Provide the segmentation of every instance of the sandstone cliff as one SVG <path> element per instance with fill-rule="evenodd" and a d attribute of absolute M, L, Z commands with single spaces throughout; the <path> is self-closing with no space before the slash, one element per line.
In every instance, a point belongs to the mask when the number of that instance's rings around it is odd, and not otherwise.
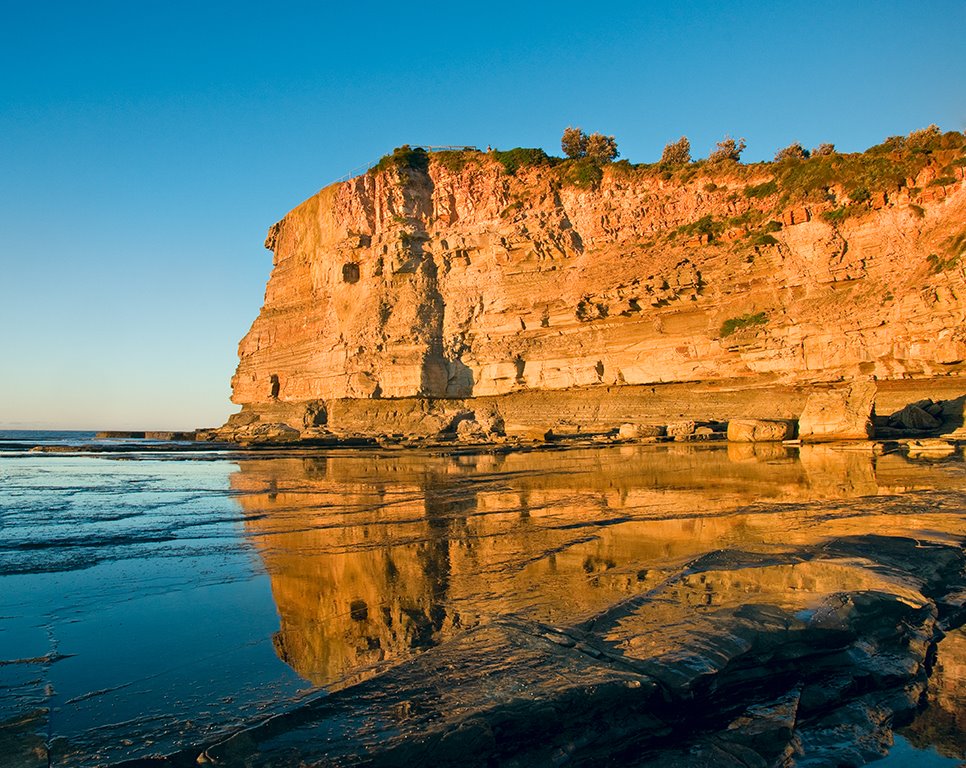
<path fill-rule="evenodd" d="M 778 164 L 697 163 L 675 169 L 619 163 L 598 167 L 529 153 L 529 164 L 507 153 L 399 151 L 365 175 L 329 186 L 290 212 L 270 230 L 266 244 L 275 257 L 262 311 L 239 346 L 239 365 L 233 380 L 233 399 L 251 413 L 308 404 L 306 423 L 321 423 L 334 402 L 395 398 L 462 399 L 580 388 L 618 388 L 672 382 L 724 382 L 739 388 L 833 380 L 861 373 L 881 380 L 961 376 L 966 369 L 966 196 L 964 143 L 961 134 L 947 134 L 923 150 L 887 143 L 863 155 L 837 155 Z"/>

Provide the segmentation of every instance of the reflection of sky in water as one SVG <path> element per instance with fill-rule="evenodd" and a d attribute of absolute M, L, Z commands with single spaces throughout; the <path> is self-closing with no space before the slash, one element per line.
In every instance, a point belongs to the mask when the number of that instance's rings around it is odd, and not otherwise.
<path fill-rule="evenodd" d="M 912 510 L 897 493 L 963 487 L 962 463 L 912 464 L 901 457 L 839 452 L 820 446 L 795 455 L 780 446 L 673 446 L 463 457 L 335 452 L 328 455 L 240 460 L 133 460 L 64 456 L 0 456 L 0 660 L 66 655 L 61 661 L 1 666 L 0 721 L 41 703 L 52 708 L 50 731 L 66 741 L 55 764 L 71 765 L 170 750 L 282 708 L 311 684 L 339 689 L 496 616 L 517 615 L 548 622 L 571 622 L 653 587 L 688 558 L 723 547 L 768 552 L 873 530 L 948 539 L 962 532 L 961 506 L 938 494 Z M 837 571 L 775 569 L 756 589 L 772 596 L 795 591 L 794 605 L 853 577 Z M 655 608 L 655 621 L 676 622 L 684 605 L 696 613 L 746 594 L 725 572 L 700 585 L 681 584 L 676 610 Z"/>
<path fill-rule="evenodd" d="M 953 768 L 964 765 L 961 759 L 943 756 L 933 748 L 920 750 L 915 748 L 902 736 L 897 735 L 893 747 L 885 758 L 873 762 L 869 764 L 878 768 L 904 768 L 909 765 L 918 768 Z"/>
<path fill-rule="evenodd" d="M 94 458 L 44 456 L 0 459 L 0 552 L 0 660 L 27 659 L 62 653 L 67 657 L 53 663 L 0 666 L 0 674 L 16 688 L 0 693 L 0 720 L 36 702 L 51 707 L 50 731 L 94 762 L 99 749 L 105 758 L 132 755 L 127 744 L 144 742 L 145 754 L 202 739 L 211 729 L 245 721 L 306 686 L 275 655 L 270 638 L 278 622 L 267 579 L 241 536 L 239 510 L 228 491 L 228 477 L 236 466 L 225 461 L 123 461 Z"/>

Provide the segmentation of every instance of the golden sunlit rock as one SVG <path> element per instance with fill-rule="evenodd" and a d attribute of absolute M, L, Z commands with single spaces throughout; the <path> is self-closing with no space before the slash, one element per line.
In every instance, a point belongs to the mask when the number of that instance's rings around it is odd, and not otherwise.
<path fill-rule="evenodd" d="M 883 194 L 880 204 L 854 207 L 845 219 L 825 216 L 845 193 L 833 182 L 825 201 L 804 206 L 787 203 L 780 187 L 762 195 L 774 173 L 766 166 L 708 166 L 686 178 L 608 164 L 594 185 L 573 184 L 560 165 L 522 165 L 511 174 L 491 155 L 467 151 L 455 159 L 432 154 L 410 167 L 389 166 L 325 188 L 274 224 L 265 243 L 275 254 L 262 312 L 240 344 L 232 398 L 246 409 L 232 424 L 237 430 L 253 418 L 302 429 L 328 423 L 334 431 L 437 433 L 463 409 L 497 403 L 511 432 L 560 423 L 607 423 L 611 428 L 652 417 L 796 419 L 809 393 L 799 385 L 860 375 L 900 381 L 911 392 L 896 409 L 933 391 L 929 380 L 962 374 L 966 352 L 963 269 L 950 261 L 937 268 L 929 256 L 947 249 L 966 221 L 966 190 L 957 183 L 940 199 L 921 201 L 922 217 L 911 211 L 898 189 Z M 861 413 L 855 426 L 817 425 L 819 436 L 869 435 Z M 688 381 L 676 389 L 651 386 Z M 712 234 L 691 237 L 695 228 Z"/>

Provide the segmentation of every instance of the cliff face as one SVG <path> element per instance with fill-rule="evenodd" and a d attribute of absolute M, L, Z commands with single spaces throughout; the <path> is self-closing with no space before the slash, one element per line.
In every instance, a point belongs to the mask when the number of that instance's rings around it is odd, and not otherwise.
<path fill-rule="evenodd" d="M 721 380 L 794 384 L 863 373 L 890 379 L 960 375 L 966 368 L 966 257 L 960 258 L 966 229 L 966 187 L 961 166 L 922 165 L 917 176 L 868 194 L 832 180 L 821 189 L 821 198 L 798 196 L 777 181 L 775 164 L 703 166 L 681 175 L 613 164 L 588 184 L 569 183 L 558 165 L 523 166 L 511 174 L 492 154 L 468 153 L 455 157 L 432 156 L 417 168 L 400 164 L 325 188 L 273 225 L 265 245 L 274 251 L 274 267 L 260 314 L 239 346 L 239 366 L 232 382 L 234 402 L 252 407 L 335 398 L 467 398 L 546 389 Z"/>

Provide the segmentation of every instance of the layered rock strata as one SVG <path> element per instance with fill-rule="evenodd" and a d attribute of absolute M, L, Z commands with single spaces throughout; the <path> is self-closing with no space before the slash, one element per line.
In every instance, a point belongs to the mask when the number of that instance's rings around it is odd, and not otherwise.
<path fill-rule="evenodd" d="M 298 429 L 359 413 L 368 431 L 383 431 L 376 413 L 396 407 L 409 413 L 435 407 L 426 403 L 526 396 L 540 408 L 552 403 L 558 417 L 584 418 L 582 397 L 646 401 L 669 381 L 737 393 L 725 416 L 788 418 L 800 415 L 808 383 L 870 374 L 882 381 L 960 377 L 966 369 L 966 279 L 961 251 L 966 237 L 966 193 L 961 164 L 940 152 L 916 175 L 866 199 L 832 179 L 803 205 L 778 179 L 776 164 L 699 166 L 680 174 L 612 164 L 588 185 L 571 181 L 559 166 L 544 164 L 508 170 L 493 154 L 427 155 L 422 163 L 398 164 L 325 188 L 273 225 L 265 242 L 275 258 L 261 313 L 241 343 L 232 396 L 249 420 L 282 421 Z M 766 388 L 776 405 L 763 414 L 754 403 Z M 359 402 L 397 401 L 397 406 L 359 406 Z M 953 176 L 939 176 L 944 161 Z M 616 413 L 612 427 L 629 419 Z"/>

